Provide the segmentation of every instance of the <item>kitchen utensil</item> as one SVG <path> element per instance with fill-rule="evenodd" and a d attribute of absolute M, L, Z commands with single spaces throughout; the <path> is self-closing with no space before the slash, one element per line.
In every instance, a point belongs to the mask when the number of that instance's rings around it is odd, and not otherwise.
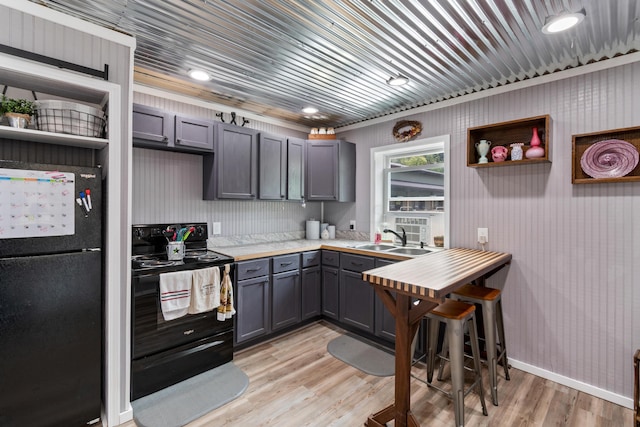
<path fill-rule="evenodd" d="M 183 238 L 184 234 L 189 230 L 185 227 L 179 229 L 176 240 L 179 241 L 183 241 Z"/>
<path fill-rule="evenodd" d="M 194 232 L 195 231 L 195 227 L 190 227 L 187 232 L 186 232 L 182 238 L 182 241 L 186 241 L 190 234 Z"/>

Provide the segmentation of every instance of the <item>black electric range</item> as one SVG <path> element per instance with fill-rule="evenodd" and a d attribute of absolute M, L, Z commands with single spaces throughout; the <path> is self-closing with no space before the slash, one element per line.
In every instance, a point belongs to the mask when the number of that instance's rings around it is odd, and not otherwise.
<path fill-rule="evenodd" d="M 217 320 L 217 310 L 196 314 L 188 314 L 177 319 L 166 321 L 162 313 L 159 287 L 160 275 L 164 273 L 213 267 L 219 267 L 221 279 L 227 265 L 233 282 L 233 258 L 207 249 L 206 244 L 208 231 L 206 223 L 186 223 L 182 224 L 158 224 L 136 225 L 132 227 L 132 263 L 131 401 L 145 396 L 233 360 L 233 334 L 236 317 L 223 321 Z M 168 241 L 164 233 L 169 230 L 194 227 L 185 241 L 185 257 L 178 261 L 168 259 L 166 248 Z"/>

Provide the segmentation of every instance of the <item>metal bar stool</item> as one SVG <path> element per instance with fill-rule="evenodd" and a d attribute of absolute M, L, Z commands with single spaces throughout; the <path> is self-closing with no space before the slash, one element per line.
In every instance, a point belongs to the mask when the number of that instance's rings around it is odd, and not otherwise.
<path fill-rule="evenodd" d="M 453 400 L 456 426 L 464 426 L 464 397 L 475 387 L 477 388 L 484 415 L 488 415 L 483 393 L 477 332 L 475 320 L 475 305 L 451 300 L 447 300 L 426 315 L 428 322 L 427 355 L 427 377 L 426 384 L 443 393 Z M 433 373 L 436 357 L 440 359 L 441 365 L 446 360 L 450 361 L 450 365 L 452 389 L 450 393 L 432 384 Z M 468 328 L 473 356 L 473 370 L 464 366 L 464 336 L 465 324 Z M 445 323 L 445 339 L 449 344 L 448 348 L 449 358 L 446 357 L 444 347 L 440 354 L 436 355 L 436 350 L 438 343 L 438 334 L 440 322 Z M 473 383 L 465 392 L 464 385 L 464 369 L 474 372 L 475 378 Z M 441 370 L 437 379 L 441 380 Z"/>
<path fill-rule="evenodd" d="M 506 380 L 510 380 L 508 369 L 508 362 L 504 329 L 503 316 L 501 304 L 501 291 L 497 289 L 469 284 L 466 284 L 451 294 L 452 299 L 481 305 L 485 336 L 486 349 L 492 401 L 495 406 L 498 406 L 497 383 L 497 363 L 502 360 Z M 498 335 L 499 343 L 496 342 L 496 329 Z M 497 350 L 499 345 L 500 351 Z"/>

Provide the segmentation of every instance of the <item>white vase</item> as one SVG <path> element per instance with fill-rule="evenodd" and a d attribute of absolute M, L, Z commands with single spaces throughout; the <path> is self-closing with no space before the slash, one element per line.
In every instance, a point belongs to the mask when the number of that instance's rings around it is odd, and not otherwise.
<path fill-rule="evenodd" d="M 478 141 L 475 145 L 480 156 L 478 163 L 482 164 L 484 163 L 488 163 L 487 155 L 489 151 L 491 143 L 491 141 L 483 140 Z"/>

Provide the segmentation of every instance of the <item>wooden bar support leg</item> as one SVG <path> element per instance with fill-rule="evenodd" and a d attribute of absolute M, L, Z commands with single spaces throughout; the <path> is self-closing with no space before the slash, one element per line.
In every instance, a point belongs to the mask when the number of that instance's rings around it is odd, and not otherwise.
<path fill-rule="evenodd" d="M 415 306 L 412 302 L 412 297 L 398 293 L 395 299 L 396 340 L 395 345 L 395 403 L 373 415 L 365 423 L 365 427 L 384 427 L 390 420 L 395 420 L 394 427 L 420 427 L 410 410 L 410 380 L 412 356 L 411 351 L 411 345 L 422 316 L 438 305 L 433 302 L 422 300 Z"/>

